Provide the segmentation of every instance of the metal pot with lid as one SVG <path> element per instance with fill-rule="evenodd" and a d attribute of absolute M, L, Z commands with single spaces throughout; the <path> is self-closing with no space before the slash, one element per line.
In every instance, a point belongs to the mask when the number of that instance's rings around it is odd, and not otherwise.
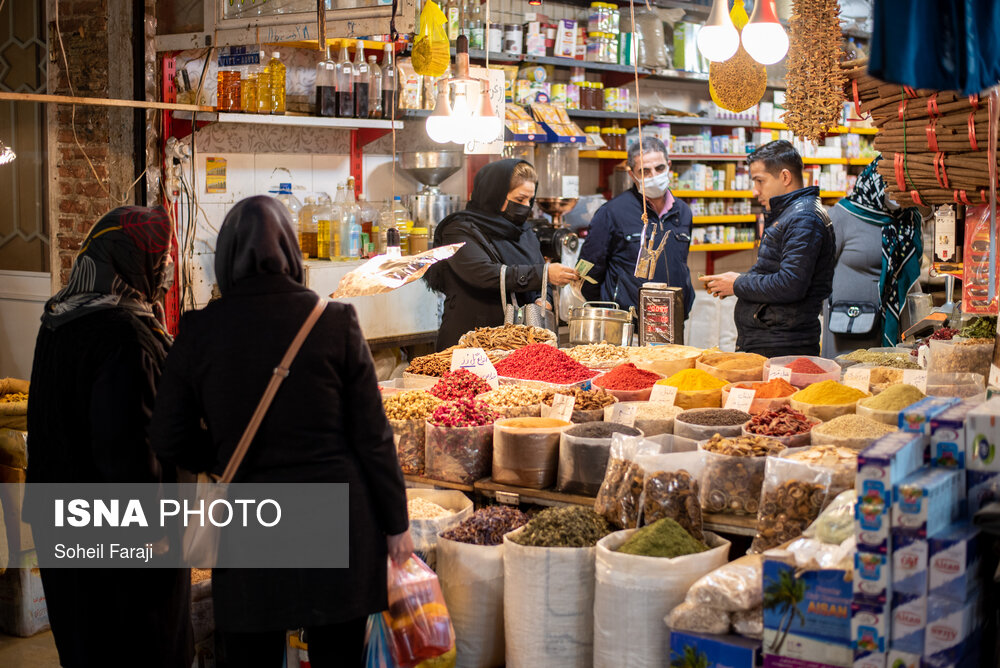
<path fill-rule="evenodd" d="M 572 345 L 596 344 L 603 342 L 615 345 L 627 346 L 631 344 L 634 325 L 632 308 L 627 311 L 620 309 L 616 303 L 612 302 L 593 301 L 584 303 L 581 307 L 571 309 L 569 323 L 569 340 Z"/>

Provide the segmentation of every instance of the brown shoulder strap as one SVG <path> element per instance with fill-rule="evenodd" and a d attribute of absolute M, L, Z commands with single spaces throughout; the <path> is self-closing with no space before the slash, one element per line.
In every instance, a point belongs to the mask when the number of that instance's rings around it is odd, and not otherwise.
<path fill-rule="evenodd" d="M 289 375 L 289 368 L 309 333 L 325 309 L 326 300 L 320 297 L 295 337 L 278 365 L 274 370 L 266 389 L 219 481 L 223 483 L 231 482 L 262 422 L 282 381 Z"/>

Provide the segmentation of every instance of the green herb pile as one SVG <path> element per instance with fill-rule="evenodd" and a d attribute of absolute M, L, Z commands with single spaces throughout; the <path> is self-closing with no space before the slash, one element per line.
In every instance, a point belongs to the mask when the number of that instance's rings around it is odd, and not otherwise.
<path fill-rule="evenodd" d="M 979 339 L 992 339 L 996 338 L 997 324 L 997 317 L 993 316 L 982 316 L 974 319 L 960 331 L 960 336 L 964 338 Z"/>
<path fill-rule="evenodd" d="M 671 518 L 663 518 L 638 530 L 624 543 L 618 548 L 618 552 L 634 555 L 654 557 L 674 558 L 706 551 L 710 548 L 702 542 L 695 539 L 679 524 Z"/>
<path fill-rule="evenodd" d="M 528 522 L 523 531 L 510 539 L 520 545 L 538 547 L 594 547 L 599 540 L 611 532 L 612 528 L 603 517 L 595 513 L 593 509 L 579 506 L 571 506 L 545 509 Z"/>

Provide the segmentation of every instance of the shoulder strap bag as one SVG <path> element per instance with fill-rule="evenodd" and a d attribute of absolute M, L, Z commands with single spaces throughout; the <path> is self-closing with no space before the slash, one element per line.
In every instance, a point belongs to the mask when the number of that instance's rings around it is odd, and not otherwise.
<path fill-rule="evenodd" d="M 209 508 L 212 502 L 227 498 L 228 488 L 245 456 L 282 382 L 289 374 L 289 369 L 304 341 L 325 309 L 326 301 L 320 297 L 301 327 L 279 363 L 274 369 L 270 380 L 221 477 L 217 479 L 204 472 L 198 475 L 197 504 L 205 503 L 200 507 Z M 220 537 L 220 528 L 207 521 L 205 526 L 193 525 L 185 527 L 182 544 L 182 553 L 186 564 L 197 568 L 213 568 L 218 560 Z"/>
<path fill-rule="evenodd" d="M 830 305 L 830 314 L 828 326 L 830 332 L 837 335 L 863 337 L 873 335 L 881 326 L 881 309 L 880 305 L 868 302 L 854 302 L 838 301 Z"/>

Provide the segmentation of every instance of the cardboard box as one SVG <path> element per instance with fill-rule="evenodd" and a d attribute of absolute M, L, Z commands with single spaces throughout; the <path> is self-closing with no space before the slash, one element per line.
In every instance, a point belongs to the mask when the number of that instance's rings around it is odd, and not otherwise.
<path fill-rule="evenodd" d="M 926 637 L 924 653 L 924 664 L 935 667 L 955 664 L 967 657 L 978 643 L 968 642 L 980 627 L 983 619 L 978 593 L 968 602 L 960 602 L 934 597 L 928 599 L 928 618 L 926 626 Z"/>
<path fill-rule="evenodd" d="M 788 591 L 798 613 L 789 617 L 783 607 L 764 608 L 764 648 L 766 653 L 796 659 L 813 660 L 820 656 L 829 665 L 848 667 L 853 664 L 853 653 L 851 649 L 851 606 L 853 593 L 850 573 L 843 570 L 823 569 L 801 571 L 793 562 L 789 563 L 776 556 L 765 555 L 763 581 L 765 590 L 772 586 Z"/>
<path fill-rule="evenodd" d="M 889 668 L 921 668 L 921 655 L 904 652 L 897 650 L 890 650 L 887 664 Z"/>
<path fill-rule="evenodd" d="M 757 668 L 761 665 L 760 660 L 761 641 L 750 639 L 735 635 L 710 635 L 676 631 L 671 631 L 670 636 L 670 663 L 680 660 L 685 656 L 694 656 L 703 659 L 699 665 L 705 668 Z"/>
<path fill-rule="evenodd" d="M 567 19 L 562 19 L 558 21 L 555 45 L 553 55 L 557 57 L 574 58 L 576 53 L 576 46 L 577 36 L 576 21 Z"/>
<path fill-rule="evenodd" d="M 968 414 L 966 424 L 966 466 L 969 470 L 1000 473 L 1000 453 L 996 452 L 1000 444 L 1000 397 L 995 397 L 976 407 Z"/>
<path fill-rule="evenodd" d="M 893 534 L 891 564 L 892 562 L 892 579 L 891 586 L 893 594 L 899 593 L 903 595 L 919 597 L 926 597 L 928 593 L 928 578 L 929 546 L 927 538 L 915 533 L 894 528 Z"/>
<path fill-rule="evenodd" d="M 855 532 L 858 550 L 889 553 L 893 494 L 894 486 L 922 467 L 928 438 L 924 435 L 896 432 L 881 439 L 858 454 L 858 471 L 855 485 L 858 495 L 858 501 L 855 508 Z"/>
<path fill-rule="evenodd" d="M 889 647 L 891 628 L 891 612 L 890 603 L 872 604 L 857 601 L 852 603 L 851 610 L 851 643 L 854 661 L 853 665 L 858 668 L 870 662 L 879 663 L 885 659 L 885 653 Z"/>
<path fill-rule="evenodd" d="M 966 522 L 954 525 L 929 541 L 928 592 L 931 597 L 963 601 L 967 600 L 976 590 L 980 583 L 980 529 Z"/>
<path fill-rule="evenodd" d="M 908 407 L 900 412 L 898 425 L 901 431 L 930 435 L 931 421 L 951 407 L 960 403 L 960 399 L 953 397 L 942 397 L 930 396 Z"/>
<path fill-rule="evenodd" d="M 978 404 L 967 401 L 950 408 L 931 420 L 931 465 L 935 467 L 966 469 L 966 435 L 965 422 L 968 415 Z"/>
<path fill-rule="evenodd" d="M 830 664 L 775 655 L 765 655 L 763 664 L 764 668 L 836 668 Z"/>
<path fill-rule="evenodd" d="M 876 603 L 885 603 L 890 600 L 892 583 L 892 558 L 889 553 L 869 552 L 856 551 L 853 584 L 853 597 L 855 601 L 866 601 Z"/>
<path fill-rule="evenodd" d="M 983 506 L 996 501 L 1000 501 L 1000 473 L 966 470 L 968 511 L 970 516 L 975 515 Z"/>
<path fill-rule="evenodd" d="M 964 479 L 956 469 L 926 469 L 917 472 L 895 485 L 893 494 L 892 527 L 920 532 L 925 536 L 933 536 L 949 526 L 958 518 L 964 493 Z"/>
<path fill-rule="evenodd" d="M 910 653 L 922 654 L 924 650 L 925 636 L 925 630 L 928 619 L 928 600 L 926 596 L 913 596 L 894 592 L 893 597 L 890 640 L 890 648 Z"/>

